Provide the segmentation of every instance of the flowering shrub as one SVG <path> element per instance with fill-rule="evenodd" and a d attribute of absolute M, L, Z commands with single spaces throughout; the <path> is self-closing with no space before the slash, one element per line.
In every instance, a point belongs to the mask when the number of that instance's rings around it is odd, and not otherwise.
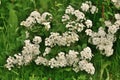
<path fill-rule="evenodd" d="M 119 33 L 120 25 L 120 14 L 117 10 L 120 9 L 120 4 L 119 0 L 112 0 L 107 4 L 113 5 L 115 6 L 116 12 L 114 13 L 104 13 L 104 6 L 108 3 L 103 3 L 102 8 L 102 13 L 98 6 L 90 1 L 86 1 L 81 3 L 78 8 L 74 6 L 76 5 L 71 4 L 67 5 L 62 14 L 62 16 L 60 16 L 60 21 L 53 18 L 58 17 L 50 11 L 46 12 L 44 12 L 41 10 L 35 10 L 33 11 L 29 14 L 27 14 L 27 18 L 20 22 L 20 28 L 22 28 L 25 30 L 24 35 L 25 33 L 24 46 L 22 46 L 22 50 L 16 54 L 13 55 L 8 57 L 4 66 L 9 70 L 11 70 L 16 67 L 20 68 L 23 66 L 30 65 L 28 64 L 33 63 L 39 66 L 49 67 L 53 69 L 54 68 L 67 68 L 72 70 L 77 73 L 81 71 L 85 71 L 89 74 L 94 75 L 96 71 L 96 66 L 95 66 L 93 58 L 95 58 L 97 53 L 96 52 L 101 53 L 99 54 L 103 56 L 109 58 L 115 53 L 115 49 L 114 47 L 118 37 L 117 36 L 118 31 Z M 96 16 L 100 11 L 102 16 L 102 17 L 98 16 L 96 17 L 100 20 L 94 20 Z M 101 69 L 100 78 L 103 74 Z M 104 69 L 107 65 L 102 68 Z M 1 0 L 0 3 L 1 5 Z"/>

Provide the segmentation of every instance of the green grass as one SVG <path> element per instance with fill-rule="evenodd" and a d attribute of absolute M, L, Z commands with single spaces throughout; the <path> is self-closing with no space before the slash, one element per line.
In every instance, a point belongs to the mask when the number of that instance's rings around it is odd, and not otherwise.
<path fill-rule="evenodd" d="M 85 0 L 43 0 L 45 1 L 39 0 L 2 0 L 2 4 L 0 6 L 0 80 L 119 80 L 120 78 L 120 33 L 120 29 L 118 32 L 116 35 L 117 35 L 117 39 L 115 43 L 114 44 L 114 50 L 115 48 L 114 54 L 110 57 L 106 57 L 101 55 L 98 51 L 94 51 L 94 57 L 92 60 L 93 64 L 94 63 L 96 71 L 94 75 L 90 75 L 85 72 L 82 72 L 76 73 L 69 68 L 53 69 L 48 68 L 50 67 L 38 66 L 34 64 L 36 63 L 32 63 L 26 66 L 22 66 L 21 68 L 17 68 L 17 67 L 10 71 L 3 67 L 6 62 L 6 58 L 7 60 L 8 56 L 12 55 L 21 51 L 23 44 L 24 46 L 25 34 L 25 28 L 21 27 L 20 24 L 21 21 L 26 19 L 30 13 L 31 12 L 34 10 L 38 10 L 40 12 L 49 11 L 53 16 L 54 17 L 53 22 L 53 27 L 54 27 L 53 31 L 64 32 L 64 29 L 62 28 L 58 28 L 59 26 L 63 26 L 61 21 L 61 17 L 64 13 L 65 8 L 70 4 L 76 8 L 78 8 L 82 1 L 87 1 Z M 110 7 L 111 3 L 109 5 L 109 0 L 106 2 L 102 0 L 90 0 L 95 4 L 96 4 L 100 11 L 99 12 L 99 13 L 94 15 L 94 18 L 91 19 L 95 22 L 94 23 L 98 22 L 102 14 L 101 12 L 102 8 L 102 4 L 104 4 L 105 8 L 105 13 L 106 19 L 112 19 L 108 16 L 113 16 L 110 14 L 108 14 L 108 12 L 111 13 L 120 12 L 120 10 L 116 10 L 114 7 Z M 99 27 L 100 23 L 96 23 L 98 24 L 95 24 L 93 29 L 95 30 Z"/>

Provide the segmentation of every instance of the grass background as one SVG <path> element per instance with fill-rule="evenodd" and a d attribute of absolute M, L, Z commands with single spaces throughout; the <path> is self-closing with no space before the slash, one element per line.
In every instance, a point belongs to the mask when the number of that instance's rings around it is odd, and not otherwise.
<path fill-rule="evenodd" d="M 114 54 L 110 57 L 106 57 L 101 55 L 98 51 L 94 51 L 94 56 L 92 60 L 92 61 L 94 64 L 96 71 L 94 75 L 90 75 L 85 72 L 82 71 L 78 73 L 76 73 L 69 68 L 53 69 L 48 68 L 50 67 L 38 66 L 34 64 L 36 63 L 32 63 L 26 66 L 22 66 L 21 68 L 14 68 L 13 70 L 9 71 L 5 68 L 4 69 L 4 65 L 6 62 L 6 58 L 7 60 L 8 56 L 13 55 L 21 51 L 24 44 L 25 36 L 25 28 L 20 26 L 20 23 L 21 21 L 26 19 L 32 11 L 37 10 L 42 13 L 42 12 L 46 11 L 50 12 L 53 16 L 53 21 L 52 26 L 55 28 L 51 30 L 54 31 L 63 32 L 66 30 L 63 28 L 59 26 L 63 26 L 62 22 L 61 21 L 61 17 L 64 13 L 65 8 L 70 4 L 71 5 L 78 9 L 83 1 L 87 1 L 85 0 L 1 0 L 2 4 L 0 6 L 0 80 L 120 80 L 120 33 L 120 29 L 116 35 L 117 37 L 116 43 L 115 41 L 114 46 Z M 88 17 L 95 23 L 93 29 L 96 30 L 101 24 L 104 20 L 109 20 L 107 19 L 114 20 L 113 17 L 114 13 L 120 13 L 120 9 L 116 9 L 110 1 L 111 0 L 91 0 L 99 9 L 99 13 L 92 16 L 89 14 L 88 13 Z M 95 48 L 95 46 L 91 46 L 94 48 Z M 44 33 L 45 34 L 40 34 L 42 35 L 46 34 Z"/>

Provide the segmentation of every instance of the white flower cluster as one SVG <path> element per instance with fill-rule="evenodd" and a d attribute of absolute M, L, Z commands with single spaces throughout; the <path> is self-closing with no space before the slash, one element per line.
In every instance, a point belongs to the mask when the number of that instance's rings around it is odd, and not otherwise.
<path fill-rule="evenodd" d="M 67 28 L 71 31 L 77 30 L 76 31 L 80 32 L 85 28 L 83 27 L 91 28 L 92 26 L 92 21 L 88 19 L 86 19 L 85 14 L 79 10 L 76 10 L 70 5 L 66 8 L 65 13 L 62 17 L 62 22 L 66 24 L 66 28 Z M 76 16 L 73 18 L 71 18 L 71 16 Z"/>
<path fill-rule="evenodd" d="M 52 15 L 50 13 L 46 12 L 45 11 L 42 15 L 38 12 L 36 11 L 32 11 L 34 12 L 31 12 L 30 16 L 25 20 L 27 21 L 22 21 L 21 24 L 23 26 L 30 28 L 37 23 L 45 26 L 46 29 L 49 30 L 51 26 L 50 27 L 50 23 L 52 19 Z"/>
<path fill-rule="evenodd" d="M 38 65 L 41 65 L 48 66 L 48 62 L 50 62 L 45 58 L 41 56 L 38 56 L 36 60 L 35 59 L 35 63 Z"/>
<path fill-rule="evenodd" d="M 54 58 L 52 58 L 49 60 L 43 57 L 39 56 L 35 61 L 35 62 L 37 65 L 41 65 L 50 66 L 52 68 L 56 67 L 54 68 L 56 68 L 69 66 L 73 68 L 73 70 L 77 72 L 81 70 L 84 70 L 90 74 L 94 74 L 95 70 L 95 69 L 92 63 L 89 63 L 88 60 L 89 58 L 89 62 L 90 61 L 93 55 L 90 48 L 88 47 L 87 47 L 83 49 L 84 50 L 80 52 L 80 53 L 73 50 L 69 50 L 68 54 L 67 54 L 63 52 L 58 53 L 58 54 L 59 55 Z"/>
<path fill-rule="evenodd" d="M 102 50 L 102 54 L 107 56 L 111 56 L 113 53 L 113 48 L 112 50 L 113 44 L 114 40 L 115 42 L 114 35 L 112 34 L 107 34 L 102 27 L 100 27 L 98 32 L 94 32 L 91 30 L 90 29 L 86 30 L 86 34 L 87 34 L 90 36 L 89 41 L 91 43 L 94 45 L 96 45 L 96 49 L 97 47 L 101 52 Z M 89 35 L 89 34 L 90 34 L 91 35 Z"/>
<path fill-rule="evenodd" d="M 81 60 L 83 61 L 79 61 L 79 66 L 82 72 L 82 70 L 84 70 L 88 73 L 90 74 L 94 74 L 95 73 L 95 69 L 92 63 L 89 62 L 85 60 Z"/>
<path fill-rule="evenodd" d="M 90 29 L 88 29 L 85 31 L 87 35 L 89 35 L 90 36 L 89 41 L 91 43 L 94 45 L 96 45 L 97 48 L 101 51 L 102 51 L 102 54 L 107 56 L 111 56 L 112 55 L 114 50 L 113 50 L 112 46 L 113 48 L 113 43 L 115 42 L 116 38 L 115 39 L 115 34 L 118 30 L 119 28 L 120 30 L 120 14 L 115 14 L 115 18 L 116 20 L 114 24 L 113 24 L 109 21 L 105 21 L 105 26 L 108 28 L 106 33 L 106 30 L 102 27 L 100 27 L 98 31 L 99 32 L 95 32 Z"/>
<path fill-rule="evenodd" d="M 98 12 L 98 8 L 96 6 L 92 5 L 92 2 L 91 1 L 87 1 L 84 3 L 82 3 L 81 7 L 82 11 L 86 12 L 90 11 L 88 12 L 91 12 L 91 14 L 97 13 Z"/>
<path fill-rule="evenodd" d="M 5 64 L 5 67 L 9 69 L 10 70 L 12 70 L 10 69 L 16 65 L 20 66 L 23 65 L 27 65 L 28 64 L 40 53 L 39 48 L 40 47 L 39 44 L 41 41 L 41 37 L 35 36 L 35 38 L 33 40 L 34 44 L 29 41 L 31 40 L 25 40 L 25 46 L 23 48 L 22 52 L 14 55 L 14 57 L 9 56 L 7 60 L 7 64 Z"/>
<path fill-rule="evenodd" d="M 120 8 L 120 0 L 111 0 L 114 4 L 116 8 Z"/>
<path fill-rule="evenodd" d="M 63 35 L 60 35 L 60 34 L 56 32 L 55 34 L 55 32 L 51 32 L 51 35 L 47 38 L 45 40 L 45 46 L 47 46 L 54 47 L 55 45 L 62 46 L 70 46 L 71 43 L 74 43 L 79 40 L 79 36 L 74 32 L 65 32 L 61 34 Z"/>
<path fill-rule="evenodd" d="M 80 52 L 81 56 L 81 59 L 86 59 L 91 60 L 91 59 L 93 55 L 91 49 L 88 47 L 87 47 L 83 49 L 84 50 Z"/>

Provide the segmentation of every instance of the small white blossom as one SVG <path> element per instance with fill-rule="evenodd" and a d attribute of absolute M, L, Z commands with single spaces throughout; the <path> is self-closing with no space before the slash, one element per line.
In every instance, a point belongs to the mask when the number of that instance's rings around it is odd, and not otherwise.
<path fill-rule="evenodd" d="M 14 57 L 9 56 L 6 62 L 8 63 L 4 65 L 6 66 L 5 67 L 9 69 L 7 70 L 11 70 L 12 67 L 14 67 L 14 62 L 15 64 L 14 60 L 15 61 Z"/>
<path fill-rule="evenodd" d="M 32 27 L 36 22 L 34 18 L 30 17 L 29 17 L 25 20 L 27 21 L 22 21 L 20 25 L 24 26 L 28 28 L 28 27 Z"/>
<path fill-rule="evenodd" d="M 45 23 L 41 23 L 45 26 L 45 28 L 47 31 L 51 28 L 50 23 L 51 22 L 43 22 Z"/>
<path fill-rule="evenodd" d="M 86 35 L 92 36 L 92 30 L 90 29 L 86 29 L 85 31 Z"/>
<path fill-rule="evenodd" d="M 116 20 L 120 20 L 120 14 L 118 12 L 116 15 L 115 13 L 115 18 Z"/>
<path fill-rule="evenodd" d="M 87 59 L 91 60 L 91 59 L 93 55 L 91 49 L 88 47 L 87 47 L 83 49 L 84 50 L 80 52 L 82 60 L 83 59 Z"/>
<path fill-rule="evenodd" d="M 52 50 L 50 49 L 52 48 L 46 47 L 44 52 L 43 55 L 44 56 L 46 56 L 48 54 L 50 54 L 48 53 Z"/>
<path fill-rule="evenodd" d="M 96 14 L 98 12 L 98 8 L 96 6 L 92 6 L 90 10 L 90 11 L 93 15 L 96 11 Z"/>
<path fill-rule="evenodd" d="M 70 18 L 67 14 L 66 15 L 65 13 L 62 17 L 62 22 L 64 22 L 71 19 Z"/>
<path fill-rule="evenodd" d="M 39 20 L 41 19 L 41 16 L 39 12 L 35 11 L 33 11 L 32 13 L 31 11 L 30 17 L 34 18 L 39 24 Z"/>
<path fill-rule="evenodd" d="M 68 54 L 66 54 L 66 58 L 68 62 L 69 66 L 70 64 L 71 66 L 79 61 L 79 57 L 78 59 L 77 56 L 79 53 L 73 50 L 69 50 Z"/>
<path fill-rule="evenodd" d="M 67 63 L 68 64 L 66 59 L 65 54 L 64 52 L 62 52 L 58 53 L 58 56 L 56 58 L 57 62 L 60 68 L 61 67 L 66 67 Z"/>
<path fill-rule="evenodd" d="M 74 9 L 70 4 L 65 11 L 65 13 L 69 14 L 73 14 L 74 10 Z"/>
<path fill-rule="evenodd" d="M 40 56 L 39 55 L 35 61 L 36 64 L 38 65 L 42 65 L 47 66 L 48 64 L 48 60 L 47 59 Z"/>
<path fill-rule="evenodd" d="M 84 70 L 89 73 L 93 75 L 95 71 L 95 69 L 92 63 L 89 63 L 85 60 L 81 60 L 83 61 L 79 61 L 79 66 L 81 70 Z"/>
<path fill-rule="evenodd" d="M 42 24 L 44 22 L 50 22 L 52 19 L 52 15 L 48 12 L 44 12 L 41 17 L 41 20 Z"/>
<path fill-rule="evenodd" d="M 86 3 L 82 3 L 81 7 L 82 11 L 88 12 L 87 11 L 89 10 L 90 6 Z"/>
<path fill-rule="evenodd" d="M 82 12 L 78 10 L 75 10 L 74 13 L 75 17 L 76 15 L 77 20 L 75 21 L 78 21 L 82 19 L 85 19 L 85 14 Z"/>
<path fill-rule="evenodd" d="M 55 58 L 51 58 L 53 59 L 50 59 L 48 64 L 51 68 L 58 67 L 59 67 L 57 61 L 56 62 Z"/>
<path fill-rule="evenodd" d="M 36 44 L 39 44 L 42 40 L 40 36 L 36 36 L 33 38 L 33 42 Z"/>
<path fill-rule="evenodd" d="M 85 25 L 86 23 L 87 28 L 91 28 L 92 26 L 92 21 L 90 20 L 86 20 Z"/>
<path fill-rule="evenodd" d="M 104 28 L 103 27 L 99 27 L 98 31 L 98 35 L 104 37 L 105 37 L 106 33 Z"/>
<path fill-rule="evenodd" d="M 105 21 L 105 26 L 107 26 L 107 27 L 112 25 L 113 24 L 109 21 Z"/>
<path fill-rule="evenodd" d="M 108 33 L 114 34 L 118 31 L 119 27 L 120 26 L 113 25 L 111 26 L 109 26 L 108 31 Z"/>

